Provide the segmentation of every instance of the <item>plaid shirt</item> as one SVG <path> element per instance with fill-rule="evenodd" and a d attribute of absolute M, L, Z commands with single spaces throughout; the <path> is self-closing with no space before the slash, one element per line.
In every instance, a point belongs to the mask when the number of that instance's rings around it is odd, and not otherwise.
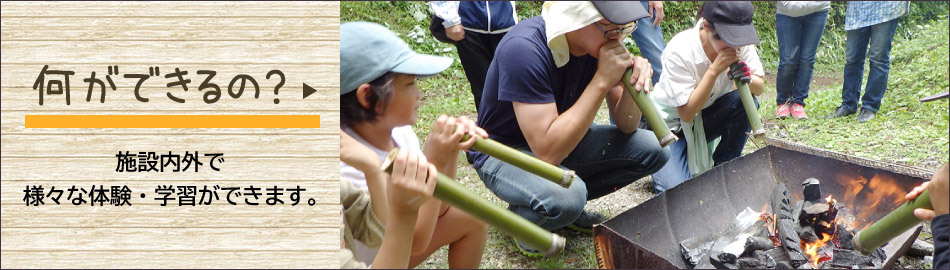
<path fill-rule="evenodd" d="M 849 1 L 847 8 L 846 15 L 845 30 L 848 31 L 874 25 L 892 20 L 898 18 L 908 12 L 909 8 L 909 1 Z"/>

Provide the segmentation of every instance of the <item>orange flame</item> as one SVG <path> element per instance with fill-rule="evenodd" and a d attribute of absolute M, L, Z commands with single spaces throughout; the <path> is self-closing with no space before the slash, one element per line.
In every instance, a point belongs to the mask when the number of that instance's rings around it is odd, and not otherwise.
<path fill-rule="evenodd" d="M 827 242 L 831 240 L 832 236 L 826 233 L 822 233 L 822 239 L 811 243 L 803 243 L 802 251 L 807 255 L 808 255 L 812 262 L 812 266 L 817 267 L 822 258 L 817 253 L 818 249 L 825 246 Z"/>
<path fill-rule="evenodd" d="M 856 228 L 864 226 L 870 223 L 869 219 L 877 212 L 878 207 L 893 209 L 904 201 L 903 197 L 908 191 L 900 186 L 894 178 L 883 174 L 876 174 L 869 180 L 861 176 L 838 176 L 837 182 L 847 189 L 841 201 L 845 206 L 854 210 L 855 218 L 849 227 Z M 832 199 L 830 199 L 834 203 L 838 202 Z M 886 202 L 883 206 L 880 204 Z"/>

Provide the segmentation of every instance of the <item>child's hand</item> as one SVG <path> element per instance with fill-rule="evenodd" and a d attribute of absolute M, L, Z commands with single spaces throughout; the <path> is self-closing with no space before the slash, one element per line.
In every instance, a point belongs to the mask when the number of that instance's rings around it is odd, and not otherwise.
<path fill-rule="evenodd" d="M 416 215 L 420 207 L 431 198 L 437 181 L 438 172 L 434 166 L 428 163 L 425 156 L 415 151 L 407 150 L 400 150 L 395 160 L 390 180 L 387 185 L 387 197 L 389 204 L 391 215 Z"/>
<path fill-rule="evenodd" d="M 463 116 L 457 119 L 456 128 L 456 133 L 460 133 L 464 136 L 466 134 L 470 135 L 469 139 L 458 144 L 459 150 L 468 150 L 475 142 L 475 136 L 478 136 L 482 138 L 488 138 L 487 132 L 476 124 L 475 121 L 470 120 Z"/>
<path fill-rule="evenodd" d="M 380 171 L 381 169 L 381 162 L 378 155 L 372 150 L 341 130 L 340 133 L 340 159 L 345 163 L 365 173 L 367 172 Z"/>

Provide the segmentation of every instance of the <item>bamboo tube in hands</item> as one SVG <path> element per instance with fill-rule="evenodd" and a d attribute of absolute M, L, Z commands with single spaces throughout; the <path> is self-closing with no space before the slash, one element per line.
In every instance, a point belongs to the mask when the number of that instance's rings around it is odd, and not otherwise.
<path fill-rule="evenodd" d="M 637 91 L 634 86 L 629 82 L 632 75 L 632 68 L 628 68 L 623 75 L 621 80 L 624 87 L 628 93 L 634 100 L 656 137 L 661 147 L 665 147 L 677 140 L 678 140 L 678 137 L 670 131 L 670 129 L 664 120 L 660 116 L 653 101 L 649 98 L 648 94 L 641 91 Z"/>
<path fill-rule="evenodd" d="M 907 202 L 892 211 L 882 218 L 865 229 L 857 233 L 852 240 L 852 245 L 855 249 L 865 255 L 869 255 L 880 246 L 914 226 L 915 226 L 923 221 L 914 215 L 914 209 L 918 208 L 929 209 L 933 209 L 928 191 L 926 189 L 914 199 Z"/>
<path fill-rule="evenodd" d="M 544 229 L 516 214 L 489 201 L 466 189 L 458 182 L 444 175 L 439 172 L 433 196 L 475 217 L 489 225 L 494 227 L 506 234 L 510 235 L 543 252 L 545 256 L 552 257 L 558 254 L 564 249 L 566 242 L 565 238 Z M 388 174 L 392 173 L 394 162 L 399 149 L 397 148 L 389 152 L 382 164 L 382 170 Z"/>
<path fill-rule="evenodd" d="M 517 150 L 494 140 L 476 135 L 475 143 L 469 148 L 500 160 L 551 181 L 565 188 L 569 187 L 576 176 L 574 170 L 565 170 Z M 466 141 L 471 138 L 469 134 L 463 136 L 462 141 Z"/>
<path fill-rule="evenodd" d="M 749 135 L 754 139 L 759 139 L 765 136 L 765 132 L 756 105 L 748 85 L 748 82 L 743 82 L 737 79 L 735 83 L 739 92 L 741 100 L 750 124 L 751 130 Z M 730 67 L 730 72 L 737 67 L 737 63 L 733 63 Z"/>

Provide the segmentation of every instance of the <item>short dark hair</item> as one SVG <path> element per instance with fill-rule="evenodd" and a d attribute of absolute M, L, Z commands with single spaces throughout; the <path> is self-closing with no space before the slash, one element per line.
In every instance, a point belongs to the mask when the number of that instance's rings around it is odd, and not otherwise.
<path fill-rule="evenodd" d="M 370 90 L 366 98 L 371 105 L 367 108 L 363 107 L 359 102 L 356 89 L 340 97 L 341 123 L 344 126 L 352 127 L 352 125 L 358 124 L 364 122 L 374 122 L 381 113 L 376 111 L 376 104 L 381 101 L 382 111 L 387 107 L 394 91 L 393 83 L 396 73 L 388 72 L 383 75 L 370 82 Z"/>

